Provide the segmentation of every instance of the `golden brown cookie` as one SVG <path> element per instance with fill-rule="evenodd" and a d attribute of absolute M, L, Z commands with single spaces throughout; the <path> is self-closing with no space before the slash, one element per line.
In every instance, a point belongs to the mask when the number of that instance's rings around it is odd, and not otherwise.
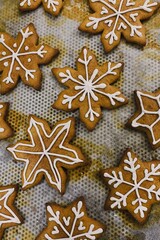
<path fill-rule="evenodd" d="M 141 91 L 137 91 L 136 90 L 135 95 L 137 106 L 137 110 L 135 113 L 128 122 L 128 123 L 131 127 L 144 132 L 147 134 L 150 143 L 153 149 L 156 149 L 160 147 L 160 90 L 159 90 L 154 93 L 145 92 Z"/>
<path fill-rule="evenodd" d="M 30 116 L 28 132 L 29 134 L 29 141 L 20 141 L 16 144 L 7 148 L 13 154 L 14 158 L 18 161 L 22 161 L 25 163 L 25 167 L 22 176 L 23 189 L 27 189 L 32 187 L 36 185 L 41 181 L 44 176 L 46 180 L 50 186 L 56 189 L 61 193 L 64 194 L 66 186 L 66 182 L 67 178 L 64 169 L 73 169 L 80 166 L 83 166 L 85 161 L 80 149 L 69 143 L 72 139 L 74 135 L 75 131 L 75 122 L 74 118 L 68 118 L 64 120 L 59 121 L 52 130 L 46 121 L 42 119 L 38 118 L 34 116 Z"/>
<path fill-rule="evenodd" d="M 2 73 L 0 77 L 0 94 L 4 94 L 12 90 L 17 84 L 19 77 L 27 85 L 32 87 L 35 89 L 39 90 L 41 86 L 41 72 L 38 65 L 50 63 L 51 59 L 58 54 L 58 50 L 52 48 L 47 45 L 38 45 L 38 36 L 35 28 L 33 24 L 29 24 L 27 27 L 20 31 L 16 39 L 12 38 L 9 34 L 0 32 L 0 72 Z"/>
<path fill-rule="evenodd" d="M 37 240 L 51 240 L 56 239 L 63 240 L 85 240 L 98 239 L 103 233 L 105 229 L 105 226 L 99 222 L 87 216 L 87 212 L 84 198 L 81 197 L 65 208 L 60 206 L 56 204 L 48 204 L 47 207 L 47 217 L 48 225 L 36 239 Z"/>
<path fill-rule="evenodd" d="M 47 12 L 53 15 L 53 16 L 57 16 L 60 12 L 63 6 L 63 0 L 20 0 L 20 4 L 19 9 L 22 11 L 27 11 L 34 10 L 38 8 L 40 4 L 43 4 L 43 6 L 46 12 Z"/>
<path fill-rule="evenodd" d="M 81 121 L 85 123 L 86 127 L 90 130 L 93 130 L 100 119 L 102 115 L 101 107 L 106 108 L 109 110 L 114 109 L 123 105 L 127 103 L 128 101 L 117 87 L 112 86 L 118 79 L 122 70 L 122 63 L 117 63 L 107 62 L 100 66 L 99 66 L 95 56 L 90 50 L 84 47 L 81 52 L 79 57 L 76 62 L 77 66 L 77 71 L 69 67 L 53 69 L 51 70 L 59 82 L 65 85 L 68 89 L 61 92 L 57 100 L 53 105 L 53 109 L 54 108 L 67 111 L 73 111 L 79 109 L 80 113 L 80 117 Z"/>
<path fill-rule="evenodd" d="M 13 132 L 11 128 L 7 122 L 5 121 L 5 117 L 6 118 L 9 106 L 9 103 L 0 102 L 0 140 L 5 139 L 12 136 L 13 134 Z"/>
<path fill-rule="evenodd" d="M 22 223 L 22 218 L 17 210 L 14 205 L 14 202 L 17 194 L 18 188 L 18 186 L 12 185 L 8 185 L 10 186 L 0 187 L 0 239 L 2 239 L 3 233 L 6 228 L 12 227 Z"/>
<path fill-rule="evenodd" d="M 80 26 L 79 29 L 83 31 L 95 34 L 102 32 L 101 40 L 103 44 L 106 51 L 109 52 L 114 48 L 120 43 L 121 35 L 123 35 L 125 39 L 129 42 L 138 43 L 136 44 L 144 45 L 146 44 L 145 29 L 141 22 L 141 21 L 149 18 L 153 15 L 155 11 L 160 5 L 155 1 L 147 0 L 135 0 L 137 1 L 131 0 L 89 0 L 89 4 L 94 13 L 86 17 L 86 18 Z"/>
<path fill-rule="evenodd" d="M 151 210 L 151 206 L 155 203 L 160 202 L 160 161 L 157 160 L 148 162 L 143 162 L 137 157 L 135 153 L 128 149 L 125 153 L 118 167 L 114 167 L 103 170 L 102 173 L 104 179 L 110 190 L 110 192 L 106 201 L 105 208 L 108 209 L 113 209 L 125 210 L 129 211 L 136 220 L 140 223 L 144 223 L 147 219 Z"/>

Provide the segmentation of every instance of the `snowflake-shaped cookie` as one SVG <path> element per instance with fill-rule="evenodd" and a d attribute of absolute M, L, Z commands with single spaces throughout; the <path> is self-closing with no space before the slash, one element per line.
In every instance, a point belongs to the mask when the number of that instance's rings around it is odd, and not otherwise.
<path fill-rule="evenodd" d="M 34 116 L 30 116 L 30 124 L 28 130 L 30 141 L 20 141 L 16 144 L 7 149 L 13 154 L 14 158 L 18 161 L 22 161 L 25 163 L 25 167 L 22 176 L 23 189 L 31 188 L 33 186 L 38 184 L 42 179 L 45 175 L 46 180 L 51 187 L 53 187 L 63 194 L 65 192 L 66 178 L 66 174 L 63 168 L 68 169 L 73 169 L 79 166 L 84 165 L 84 157 L 81 152 L 79 148 L 69 144 L 74 135 L 74 128 L 75 123 L 73 118 L 69 118 L 64 120 L 59 121 L 55 126 L 52 131 L 47 122 Z"/>
<path fill-rule="evenodd" d="M 88 217 L 86 211 L 86 207 L 85 202 L 83 198 L 79 198 L 67 207 L 65 208 L 55 204 L 48 204 L 47 207 L 47 215 L 48 225 L 36 239 L 37 240 L 55 240 L 53 239 L 60 240 L 93 240 L 99 238 L 102 234 L 104 232 L 105 226 L 97 221 L 93 219 Z"/>
<path fill-rule="evenodd" d="M 47 12 L 53 15 L 53 16 L 57 16 L 60 12 L 63 6 L 63 0 L 20 0 L 20 7 L 19 7 L 21 11 L 27 11 L 34 10 L 38 8 L 40 4 L 43 4 L 43 6 L 46 12 Z"/>
<path fill-rule="evenodd" d="M 38 90 L 41 86 L 41 72 L 38 65 L 42 64 L 46 64 L 51 61 L 52 58 L 57 54 L 58 54 L 58 50 L 52 48 L 47 45 L 37 45 L 38 40 L 38 36 L 35 28 L 33 24 L 29 24 L 25 29 L 21 30 L 17 37 L 17 39 L 13 39 L 9 34 L 0 32 L 0 72 L 2 72 L 0 79 L 0 94 L 4 94 L 13 89 L 17 85 L 19 76 L 25 84 L 34 88 Z"/>
<path fill-rule="evenodd" d="M 0 239 L 2 239 L 3 233 L 6 228 L 12 227 L 18 225 L 16 224 L 21 224 L 22 220 L 22 219 L 16 208 L 15 208 L 13 204 L 16 197 L 17 191 L 18 190 L 17 186 L 9 185 L 11 186 L 1 187 L 0 188 Z"/>
<path fill-rule="evenodd" d="M 123 35 L 127 41 L 137 43 L 142 45 L 146 45 L 145 29 L 140 20 L 147 19 L 152 16 L 154 12 L 159 6 L 157 2 L 149 0 L 135 0 L 137 1 L 131 0 L 89 0 L 90 6 L 95 13 L 88 16 L 81 25 L 79 29 L 83 31 L 89 32 L 93 34 L 103 32 L 101 39 L 105 49 L 108 52 L 118 45 L 120 41 L 121 35 Z"/>
<path fill-rule="evenodd" d="M 120 73 L 122 69 L 122 63 L 110 63 L 112 62 L 105 63 L 101 66 L 98 65 L 95 55 L 91 51 L 84 47 L 77 61 L 77 70 L 68 67 L 55 69 L 52 70 L 58 81 L 68 87 L 69 89 L 62 91 L 59 96 L 57 100 L 52 107 L 63 110 L 68 111 L 79 109 L 80 111 L 80 118 L 86 125 L 89 130 L 93 130 L 96 125 L 100 119 L 101 115 L 101 107 L 109 109 L 113 109 L 121 106 L 127 103 L 127 100 L 118 88 L 111 86 L 120 76 Z"/>
<path fill-rule="evenodd" d="M 9 123 L 6 123 L 5 119 L 8 111 L 9 103 L 0 102 L 0 140 L 3 139 L 5 139 L 12 136 L 13 132 L 11 128 L 8 124 Z"/>
<path fill-rule="evenodd" d="M 160 181 L 159 183 L 160 175 L 160 165 L 159 161 L 142 162 L 131 150 L 127 150 L 123 157 L 119 167 L 115 167 L 107 169 L 102 172 L 104 177 L 105 181 L 110 189 L 110 193 L 107 199 L 106 204 L 106 208 L 124 210 L 128 210 L 137 221 L 141 223 L 145 222 L 150 212 L 152 205 L 160 201 Z"/>
<path fill-rule="evenodd" d="M 158 90 L 157 92 L 153 93 L 137 91 L 135 95 L 136 96 L 137 108 L 138 108 L 136 112 L 128 122 L 128 124 L 137 129 L 143 131 L 147 134 L 148 138 L 153 149 L 160 147 L 160 91 Z"/>

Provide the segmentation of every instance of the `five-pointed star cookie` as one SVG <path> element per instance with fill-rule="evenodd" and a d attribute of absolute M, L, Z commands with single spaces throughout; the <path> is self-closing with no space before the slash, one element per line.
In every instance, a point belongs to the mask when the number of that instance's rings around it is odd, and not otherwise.
<path fill-rule="evenodd" d="M 47 204 L 47 217 L 48 225 L 36 239 L 37 240 L 51 240 L 55 239 L 60 240 L 89 240 L 100 238 L 105 229 L 105 226 L 99 222 L 87 216 L 87 212 L 85 202 L 83 197 L 79 198 L 75 201 L 65 208 L 60 206 L 56 204 Z"/>
<path fill-rule="evenodd" d="M 132 215 L 138 222 L 143 223 L 146 221 L 151 209 L 151 206 L 155 203 L 160 202 L 160 181 L 159 183 L 160 175 L 160 162 L 158 161 L 143 162 L 137 158 L 136 154 L 129 149 L 128 149 L 124 155 L 121 162 L 119 166 L 106 169 L 102 172 L 105 181 L 110 189 L 110 192 L 105 205 L 106 209 L 114 209 L 125 210 L 129 211 Z"/>
<path fill-rule="evenodd" d="M 6 228 L 12 227 L 22 223 L 22 219 L 19 213 L 13 204 L 17 194 L 18 187 L 17 186 L 9 185 L 11 186 L 0 187 L 0 239 L 2 239 L 3 233 Z"/>
<path fill-rule="evenodd" d="M 38 8 L 40 4 L 43 4 L 43 6 L 46 12 L 47 12 L 53 15 L 53 16 L 57 16 L 60 12 L 63 6 L 63 0 L 20 0 L 20 7 L 19 7 L 21 11 L 27 11 L 34 10 Z"/>
<path fill-rule="evenodd" d="M 108 53 L 110 51 L 120 43 L 121 36 L 122 34 L 127 41 L 143 45 L 146 45 L 145 28 L 140 21 L 146 19 L 152 16 L 154 12 L 159 6 L 157 2 L 149 0 L 135 0 L 137 1 L 131 0 L 89 0 L 90 6 L 95 13 L 89 15 L 84 21 L 79 28 L 80 30 L 95 34 L 103 31 L 101 39 L 105 49 Z"/>
<path fill-rule="evenodd" d="M 128 122 L 128 124 L 132 127 L 145 132 L 147 135 L 151 145 L 154 149 L 160 147 L 160 92 L 159 90 L 154 93 L 145 92 L 137 91 L 135 95 L 136 97 L 137 108 L 138 108 L 136 112 Z"/>
<path fill-rule="evenodd" d="M 51 61 L 54 56 L 58 54 L 58 50 L 52 48 L 47 45 L 37 45 L 38 40 L 38 36 L 35 28 L 33 24 L 29 24 L 26 28 L 20 31 L 16 39 L 13 39 L 9 34 L 0 32 L 0 72 L 2 73 L 0 77 L 0 94 L 4 94 L 8 92 L 14 88 L 17 84 L 20 77 L 25 84 L 39 90 L 41 86 L 41 72 L 39 68 L 39 64 L 46 64 Z"/>
<path fill-rule="evenodd" d="M 13 132 L 11 128 L 8 124 L 9 123 L 6 123 L 5 119 L 8 111 L 9 103 L 0 102 L 0 140 L 5 139 L 12 136 Z"/>
<path fill-rule="evenodd" d="M 80 118 L 86 125 L 89 130 L 93 130 L 100 119 L 102 114 L 101 107 L 109 109 L 114 109 L 123 105 L 127 103 L 127 100 L 118 88 L 110 85 L 116 82 L 119 77 L 122 70 L 122 63 L 115 63 L 107 62 L 100 66 L 98 64 L 95 55 L 91 51 L 84 47 L 81 52 L 79 57 L 77 61 L 77 70 L 67 67 L 54 69 L 52 70 L 58 81 L 68 87 L 68 89 L 61 92 L 57 100 L 53 105 L 54 108 L 63 110 L 68 111 L 79 109 L 80 113 Z"/>
<path fill-rule="evenodd" d="M 53 187 L 63 194 L 65 192 L 66 178 L 66 174 L 63 168 L 68 169 L 73 169 L 80 166 L 84 165 L 84 157 L 81 152 L 80 149 L 68 143 L 73 138 L 75 129 L 75 123 L 74 118 L 70 118 L 63 120 L 59 121 L 55 126 L 52 131 L 47 122 L 34 116 L 31 116 L 28 130 L 29 136 L 30 141 L 20 141 L 16 144 L 12 146 L 8 147 L 8 149 L 13 155 L 16 160 L 25 162 L 25 167 L 22 176 L 23 189 L 31 188 L 33 186 L 38 184 L 42 179 L 45 175 L 46 180 L 51 187 Z"/>

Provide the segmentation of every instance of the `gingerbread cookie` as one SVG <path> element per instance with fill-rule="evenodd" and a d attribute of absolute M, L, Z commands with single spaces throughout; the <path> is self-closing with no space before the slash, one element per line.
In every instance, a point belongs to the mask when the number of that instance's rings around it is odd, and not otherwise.
<path fill-rule="evenodd" d="M 52 48 L 47 45 L 37 45 L 38 40 L 38 36 L 35 28 L 33 24 L 29 24 L 27 27 L 20 31 L 17 37 L 17 39 L 13 39 L 9 34 L 0 32 L 0 72 L 2 72 L 0 79 L 0 94 L 4 94 L 10 91 L 17 85 L 19 76 L 25 84 L 34 88 L 35 89 L 39 90 L 41 86 L 41 72 L 38 65 L 42 64 L 46 64 L 50 62 L 54 56 L 58 54 L 58 50 Z"/>
<path fill-rule="evenodd" d="M 84 47 L 81 52 L 79 57 L 77 61 L 77 71 L 69 67 L 53 69 L 52 71 L 58 81 L 68 87 L 68 89 L 61 92 L 59 96 L 57 101 L 53 104 L 53 108 L 59 109 L 67 111 L 73 111 L 79 109 L 80 113 L 80 117 L 81 121 L 85 123 L 86 127 L 90 130 L 93 130 L 100 119 L 102 114 L 101 107 L 109 109 L 114 109 L 123 105 L 127 103 L 127 100 L 118 88 L 110 85 L 116 82 L 119 77 L 122 70 L 122 63 L 115 63 L 107 62 L 100 66 L 98 64 L 95 55 L 91 51 Z"/>
<path fill-rule="evenodd" d="M 11 227 L 15 226 L 22 223 L 22 218 L 17 210 L 13 205 L 17 194 L 18 188 L 17 186 L 11 185 L 10 186 L 0 187 L 0 238 L 1 240 L 5 229 Z"/>
<path fill-rule="evenodd" d="M 8 111 L 9 105 L 9 103 L 0 102 L 0 140 L 5 139 L 12 136 L 13 135 L 13 131 L 12 130 L 8 123 L 6 123 L 5 119 Z"/>
<path fill-rule="evenodd" d="M 63 240 L 61 239 L 69 240 L 74 240 L 72 239 L 80 240 L 95 239 L 100 238 L 105 229 L 105 226 L 99 222 L 87 216 L 87 212 L 85 203 L 84 198 L 81 197 L 65 208 L 60 206 L 56 204 L 48 204 L 47 207 L 47 217 L 48 225 L 36 239 L 37 240 L 51 240 L 56 239 Z"/>
<path fill-rule="evenodd" d="M 7 148 L 13 155 L 16 160 L 25 162 L 25 167 L 22 176 L 23 189 L 27 189 L 32 187 L 38 184 L 42 179 L 45 175 L 46 180 L 50 186 L 58 190 L 62 195 L 65 191 L 66 186 L 66 174 L 64 169 L 73 169 L 80 166 L 83 166 L 85 161 L 84 157 L 79 148 L 74 146 L 69 143 L 74 136 L 75 128 L 75 123 L 74 118 L 70 118 L 63 120 L 59 121 L 55 126 L 52 131 L 47 122 L 34 116 L 30 116 L 28 132 L 29 134 L 29 141 L 20 141 L 16 144 Z"/>
<path fill-rule="evenodd" d="M 135 96 L 137 105 L 137 109 L 138 108 L 136 112 L 131 118 L 128 122 L 128 125 L 138 130 L 143 131 L 147 134 L 150 143 L 154 150 L 155 149 L 159 147 L 160 147 L 160 92 L 159 90 L 154 93 L 144 92 L 139 91 L 135 92 Z"/>
<path fill-rule="evenodd" d="M 107 169 L 102 172 L 104 179 L 110 189 L 109 195 L 106 201 L 105 208 L 114 209 L 125 210 L 129 211 L 136 220 L 140 223 L 144 223 L 147 219 L 151 210 L 151 206 L 155 203 L 160 202 L 160 162 L 158 161 L 142 162 L 129 148 L 124 155 L 121 162 L 119 166 Z"/>
<path fill-rule="evenodd" d="M 123 35 L 125 39 L 129 42 L 138 43 L 136 44 L 146 45 L 145 28 L 140 21 L 150 18 L 154 13 L 154 11 L 160 6 L 157 2 L 149 0 L 136 0 L 138 1 L 130 0 L 89 0 L 90 7 L 95 12 L 89 15 L 84 21 L 79 28 L 80 30 L 94 34 L 98 33 L 103 32 L 102 35 L 101 40 L 103 44 L 106 51 L 109 52 L 114 48 L 120 43 L 121 35 Z"/>
<path fill-rule="evenodd" d="M 20 0 L 20 4 L 19 9 L 22 11 L 27 11 L 34 10 L 38 8 L 40 4 L 43 4 L 43 6 L 46 12 L 47 12 L 53 15 L 53 16 L 57 16 L 60 12 L 63 6 L 63 0 Z"/>

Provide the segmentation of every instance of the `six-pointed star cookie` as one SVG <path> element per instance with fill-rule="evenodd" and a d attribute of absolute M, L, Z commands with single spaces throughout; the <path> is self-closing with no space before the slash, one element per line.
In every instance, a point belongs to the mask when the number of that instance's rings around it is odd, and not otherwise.
<path fill-rule="evenodd" d="M 75 129 L 75 123 L 74 118 L 70 118 L 63 120 L 59 121 L 55 126 L 52 131 L 47 122 L 34 116 L 30 116 L 30 124 L 28 130 L 30 141 L 20 141 L 16 144 L 12 146 L 8 147 L 8 149 L 13 155 L 16 160 L 25 162 L 25 167 L 22 176 L 23 189 L 31 188 L 33 186 L 38 184 L 42 179 L 45 175 L 46 180 L 50 186 L 56 188 L 62 195 L 65 191 L 66 179 L 66 174 L 63 168 L 68 169 L 73 169 L 80 166 L 84 165 L 84 157 L 81 152 L 79 148 L 69 144 L 70 140 L 73 138 Z"/>
<path fill-rule="evenodd" d="M 119 44 L 122 34 L 127 41 L 137 43 L 142 45 L 146 45 L 145 29 L 140 20 L 146 19 L 152 16 L 154 12 L 159 6 L 158 2 L 153 2 L 149 0 L 139 0 L 135 1 L 131 0 L 89 0 L 90 7 L 92 8 L 95 13 L 92 14 L 87 17 L 86 18 L 79 28 L 80 30 L 95 34 L 103 31 L 101 39 L 105 49 L 108 53 L 110 51 Z"/>
<path fill-rule="evenodd" d="M 60 240 L 76 240 L 95 239 L 100 238 L 105 229 L 105 226 L 99 222 L 87 216 L 87 212 L 85 203 L 84 198 L 81 197 L 65 208 L 60 206 L 56 204 L 47 204 L 47 215 L 48 225 L 36 239 L 37 240 L 51 240 L 55 239 Z"/>
<path fill-rule="evenodd" d="M 119 167 L 114 167 L 106 169 L 102 172 L 105 181 L 110 189 L 109 195 L 106 201 L 105 208 L 114 209 L 125 210 L 129 211 L 132 215 L 138 222 L 143 223 L 146 221 L 151 209 L 152 205 L 160 201 L 160 184 L 159 180 L 160 176 L 160 162 L 158 161 L 143 162 L 137 158 L 136 154 L 129 149 L 128 149 L 124 155 L 120 164 Z"/>
<path fill-rule="evenodd" d="M 58 81 L 68 87 L 68 89 L 61 92 L 57 100 L 53 105 L 54 108 L 69 111 L 80 109 L 80 118 L 86 125 L 89 130 L 93 130 L 100 119 L 101 115 L 102 115 L 101 108 L 102 107 L 109 109 L 114 109 L 123 105 L 127 103 L 127 100 L 118 88 L 111 85 L 120 77 L 120 73 L 122 70 L 122 63 L 115 63 L 107 62 L 100 66 L 98 64 L 95 55 L 91 51 L 84 47 L 81 52 L 79 57 L 77 61 L 77 70 L 67 67 L 54 69 L 52 70 Z"/>
<path fill-rule="evenodd" d="M 22 219 L 19 213 L 13 204 L 17 194 L 18 187 L 14 185 L 15 186 L 11 185 L 10 186 L 0 187 L 0 239 L 2 239 L 3 233 L 6 228 L 12 227 L 22 223 Z"/>
<path fill-rule="evenodd" d="M 13 132 L 11 128 L 8 124 L 9 123 L 6 123 L 5 119 L 8 111 L 9 103 L 0 102 L 0 140 L 5 139 L 12 136 Z"/>
<path fill-rule="evenodd" d="M 135 93 L 137 106 L 138 108 L 136 112 L 128 122 L 128 125 L 131 125 L 132 127 L 145 132 L 147 135 L 153 149 L 160 147 L 160 92 L 159 90 L 154 93 L 144 92 L 138 91 Z"/>
<path fill-rule="evenodd" d="M 47 12 L 55 16 L 57 16 L 60 12 L 63 6 L 63 0 L 20 0 L 20 7 L 19 7 L 21 11 L 28 11 L 37 9 L 41 3 L 42 3 L 45 10 Z"/>
<path fill-rule="evenodd" d="M 34 88 L 38 90 L 41 86 L 41 72 L 39 68 L 39 64 L 46 64 L 51 61 L 54 56 L 58 54 L 58 50 L 52 48 L 47 45 L 37 45 L 38 40 L 38 36 L 35 28 L 33 24 L 29 24 L 25 29 L 21 30 L 17 37 L 17 39 L 13 39 L 9 34 L 0 32 L 0 72 L 2 72 L 0 79 L 0 94 L 4 94 L 13 89 L 17 85 L 19 76 L 25 84 Z"/>

